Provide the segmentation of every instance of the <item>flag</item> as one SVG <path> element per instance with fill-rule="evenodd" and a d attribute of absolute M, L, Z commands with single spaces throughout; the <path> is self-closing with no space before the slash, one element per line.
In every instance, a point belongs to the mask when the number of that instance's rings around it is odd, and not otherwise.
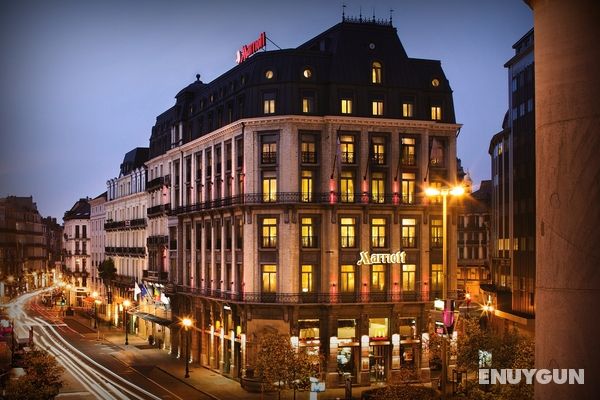
<path fill-rule="evenodd" d="M 142 284 L 144 283 L 140 284 L 140 292 L 142 297 L 146 297 L 147 295 L 147 290 L 144 284 Z"/>
<path fill-rule="evenodd" d="M 139 288 L 137 281 L 136 283 L 135 281 L 134 294 L 134 298 L 137 298 L 138 294 L 142 293 L 141 292 L 140 286 Z"/>

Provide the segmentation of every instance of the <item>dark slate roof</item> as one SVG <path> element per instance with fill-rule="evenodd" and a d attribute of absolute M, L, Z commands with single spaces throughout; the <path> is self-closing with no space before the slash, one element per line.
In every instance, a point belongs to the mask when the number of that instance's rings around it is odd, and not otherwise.
<path fill-rule="evenodd" d="M 76 219 L 90 219 L 90 206 L 88 198 L 82 198 L 77 201 L 69 211 L 65 212 L 63 219 L 64 221 Z"/>
<path fill-rule="evenodd" d="M 145 162 L 148 161 L 149 152 L 149 148 L 145 147 L 138 147 L 125 154 L 123 161 L 120 167 L 121 176 L 129 174 L 133 170 L 140 167 L 144 166 Z"/>

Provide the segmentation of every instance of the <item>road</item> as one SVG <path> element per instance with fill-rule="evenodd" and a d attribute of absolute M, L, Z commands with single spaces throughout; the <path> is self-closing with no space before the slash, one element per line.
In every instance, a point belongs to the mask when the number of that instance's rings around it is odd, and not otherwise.
<path fill-rule="evenodd" d="M 109 342 L 96 340 L 94 331 L 72 319 L 63 320 L 58 312 L 36 304 L 36 298 L 40 291 L 21 296 L 9 305 L 9 313 L 13 319 L 18 336 L 27 336 L 30 327 L 33 327 L 35 345 L 46 350 L 55 356 L 60 364 L 64 367 L 67 381 L 73 381 L 79 389 L 59 397 L 65 398 L 115 400 L 138 399 L 136 400 L 185 399 L 191 398 L 203 400 L 215 399 L 184 383 L 154 365 L 128 365 L 115 355 L 127 351 Z"/>

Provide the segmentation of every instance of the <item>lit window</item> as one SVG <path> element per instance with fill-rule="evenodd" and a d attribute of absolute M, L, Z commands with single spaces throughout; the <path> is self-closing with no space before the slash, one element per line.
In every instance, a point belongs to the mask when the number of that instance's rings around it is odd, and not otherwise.
<path fill-rule="evenodd" d="M 264 218 L 262 221 L 261 235 L 262 237 L 262 248 L 277 248 L 277 220 L 274 218 Z"/>
<path fill-rule="evenodd" d="M 372 173 L 371 185 L 372 203 L 385 203 L 385 174 L 381 172 Z"/>
<path fill-rule="evenodd" d="M 401 186 L 402 204 L 414 204 L 415 200 L 415 173 L 402 173 L 401 178 L 402 178 L 401 182 Z"/>
<path fill-rule="evenodd" d="M 371 222 L 371 246 L 374 248 L 383 248 L 387 247 L 386 244 L 386 220 L 383 218 L 373 218 Z"/>
<path fill-rule="evenodd" d="M 443 286 L 443 275 L 442 264 L 432 264 L 431 269 L 431 290 L 435 292 L 439 292 L 442 290 Z"/>
<path fill-rule="evenodd" d="M 341 218 L 340 229 L 340 244 L 342 248 L 352 248 L 356 247 L 356 241 L 355 243 L 356 235 L 356 222 L 355 218 L 347 217 Z"/>
<path fill-rule="evenodd" d="M 371 291 L 385 291 L 385 281 L 386 283 L 385 274 L 385 266 L 380 264 L 376 264 L 371 266 Z"/>
<path fill-rule="evenodd" d="M 372 149 L 372 160 L 375 164 L 380 165 L 385 165 L 386 161 L 385 156 L 385 142 L 384 138 L 378 137 L 373 138 Z"/>
<path fill-rule="evenodd" d="M 264 114 L 274 114 L 276 109 L 275 94 L 273 93 L 265 93 L 263 99 L 263 110 Z"/>
<path fill-rule="evenodd" d="M 275 293 L 277 289 L 277 265 L 262 265 L 262 293 Z"/>
<path fill-rule="evenodd" d="M 442 110 L 441 106 L 431 106 L 431 119 L 437 121 L 442 119 Z"/>
<path fill-rule="evenodd" d="M 313 182 L 313 172 L 308 170 L 303 170 L 301 174 L 301 202 L 312 202 Z"/>
<path fill-rule="evenodd" d="M 340 272 L 340 291 L 344 293 L 350 293 L 354 292 L 355 288 L 355 266 L 351 264 L 349 265 L 341 265 Z"/>
<path fill-rule="evenodd" d="M 372 63 L 372 83 L 375 83 L 380 84 L 382 81 L 382 66 L 380 62 L 376 61 Z"/>
<path fill-rule="evenodd" d="M 316 163 L 316 145 L 314 141 L 304 141 L 304 139 L 301 143 L 301 162 L 304 163 Z"/>
<path fill-rule="evenodd" d="M 415 138 L 402 138 L 402 165 L 408 166 L 412 166 L 416 165 L 415 150 Z"/>
<path fill-rule="evenodd" d="M 406 103 L 402 103 L 402 116 L 406 118 L 412 118 L 414 115 L 414 109 L 413 111 L 414 106 L 413 103 L 405 102 Z"/>
<path fill-rule="evenodd" d="M 314 111 L 314 98 L 310 96 L 307 96 L 302 98 L 302 112 L 305 113 L 313 113 Z"/>
<path fill-rule="evenodd" d="M 314 227 L 313 218 L 307 217 L 301 218 L 301 244 L 303 248 L 313 248 L 317 247 L 317 241 L 314 232 Z"/>
<path fill-rule="evenodd" d="M 352 100 L 350 99 L 344 98 L 346 99 L 341 99 L 341 113 L 344 114 L 352 114 Z"/>
<path fill-rule="evenodd" d="M 444 149 L 443 144 L 439 139 L 434 138 L 431 142 L 430 162 L 430 166 L 443 167 L 444 163 Z"/>
<path fill-rule="evenodd" d="M 440 204 L 442 201 L 442 197 L 443 196 L 440 195 L 436 196 L 432 196 L 428 197 L 431 204 Z M 430 183 L 430 187 L 441 191 L 442 186 L 442 182 L 433 181 L 431 182 Z"/>
<path fill-rule="evenodd" d="M 416 248 L 416 219 L 412 218 L 402 218 L 402 248 Z"/>
<path fill-rule="evenodd" d="M 402 264 L 402 291 L 415 291 L 415 283 L 416 265 L 412 264 Z"/>
<path fill-rule="evenodd" d="M 272 171 L 268 171 L 263 174 L 262 186 L 263 194 L 263 202 L 273 202 L 277 201 L 277 183 L 276 172 Z"/>
<path fill-rule="evenodd" d="M 303 77 L 307 79 L 312 77 L 312 73 L 311 69 L 307 68 L 306 67 L 303 71 Z"/>
<path fill-rule="evenodd" d="M 354 136 L 348 135 L 344 135 L 340 137 L 340 140 L 341 162 L 347 164 L 353 164 L 355 161 L 355 149 Z"/>
<path fill-rule="evenodd" d="M 277 161 L 277 144 L 274 142 L 270 143 L 264 143 L 262 144 L 261 153 L 261 162 L 264 164 L 275 164 Z"/>
<path fill-rule="evenodd" d="M 301 291 L 304 293 L 313 292 L 314 288 L 313 281 L 313 275 L 314 269 L 313 265 L 301 265 Z"/>
<path fill-rule="evenodd" d="M 372 115 L 377 116 L 382 116 L 383 114 L 383 101 L 379 100 L 375 100 L 377 101 L 372 101 Z"/>
<path fill-rule="evenodd" d="M 354 173 L 351 171 L 342 171 L 340 181 L 340 186 L 341 202 L 350 203 L 354 202 Z"/>
<path fill-rule="evenodd" d="M 274 74 L 272 70 L 267 70 L 265 73 L 265 78 L 270 80 L 271 79 L 273 78 Z"/>
<path fill-rule="evenodd" d="M 442 247 L 443 243 L 443 226 L 442 219 L 435 218 L 431 220 L 431 248 L 438 248 Z"/>

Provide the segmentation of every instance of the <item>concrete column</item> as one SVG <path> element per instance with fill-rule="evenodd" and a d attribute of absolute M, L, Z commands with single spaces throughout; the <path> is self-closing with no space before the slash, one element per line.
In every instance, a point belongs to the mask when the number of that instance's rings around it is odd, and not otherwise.
<path fill-rule="evenodd" d="M 595 398 L 600 391 L 600 348 L 594 339 L 600 328 L 598 316 L 598 301 L 600 294 L 599 246 L 600 238 L 600 136 L 598 132 L 600 117 L 597 97 L 600 92 L 600 78 L 597 61 L 600 57 L 599 36 L 600 4 L 593 0 L 575 0 L 567 2 L 556 0 L 530 0 L 534 15 L 535 39 L 536 194 L 536 368 L 585 368 L 585 385 L 536 384 L 535 399 L 558 399 Z"/>

